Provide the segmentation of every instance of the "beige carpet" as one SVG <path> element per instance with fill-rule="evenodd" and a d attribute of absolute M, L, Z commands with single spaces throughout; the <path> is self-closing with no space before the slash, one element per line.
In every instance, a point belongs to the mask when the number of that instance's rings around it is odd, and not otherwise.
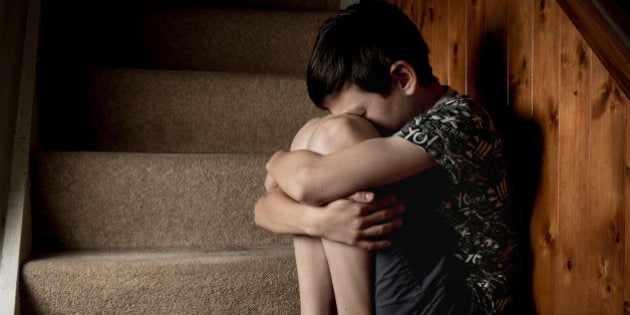
<path fill-rule="evenodd" d="M 84 2 L 47 3 L 42 10 L 42 35 L 38 71 L 39 150 L 31 155 L 31 173 L 34 252 L 21 268 L 21 312 L 27 314 L 299 314 L 297 282 L 290 237 L 271 234 L 254 226 L 253 205 L 263 192 L 264 164 L 273 151 L 288 148 L 293 134 L 311 117 L 324 114 L 308 101 L 303 73 L 318 25 L 338 3 L 330 1 L 247 0 L 198 2 L 192 1 L 127 6 L 114 2 L 97 2 L 92 6 Z"/>

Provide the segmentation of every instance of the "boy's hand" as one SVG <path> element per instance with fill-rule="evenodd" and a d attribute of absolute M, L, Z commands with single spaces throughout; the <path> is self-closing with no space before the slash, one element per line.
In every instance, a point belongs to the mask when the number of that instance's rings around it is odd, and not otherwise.
<path fill-rule="evenodd" d="M 391 219 L 404 211 L 404 206 L 396 203 L 395 197 L 387 197 L 374 200 L 374 194 L 370 192 L 358 192 L 345 199 L 341 199 L 331 202 L 313 213 L 317 216 L 314 220 L 316 230 L 314 234 L 330 240 L 368 250 L 375 250 L 387 247 L 391 245 L 390 241 L 374 239 L 381 236 L 401 226 L 403 221 L 399 218 Z"/>

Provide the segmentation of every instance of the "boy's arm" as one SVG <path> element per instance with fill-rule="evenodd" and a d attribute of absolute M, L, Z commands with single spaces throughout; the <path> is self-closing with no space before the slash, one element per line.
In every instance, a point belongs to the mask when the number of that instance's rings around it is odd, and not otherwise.
<path fill-rule="evenodd" d="M 261 198 L 257 203 L 255 209 L 255 220 L 256 224 L 273 232 L 287 234 L 301 234 L 320 237 L 369 250 L 379 249 L 389 246 L 389 241 L 373 239 L 399 227 L 403 223 L 400 219 L 390 220 L 396 215 L 404 211 L 402 205 L 395 204 L 395 198 L 389 197 L 374 200 L 374 193 L 358 192 L 346 199 L 341 199 L 330 203 L 323 207 L 315 207 L 299 203 L 289 198 L 279 189 L 274 189 Z"/>
<path fill-rule="evenodd" d="M 280 151 L 273 155 L 267 164 L 267 170 L 286 194 L 290 197 L 298 201 L 313 205 L 320 205 L 343 197 L 358 191 L 395 182 L 413 175 L 436 165 L 435 161 L 424 151 L 417 146 L 406 140 L 396 136 L 370 139 L 326 156 L 307 151 L 300 151 L 288 152 Z"/>

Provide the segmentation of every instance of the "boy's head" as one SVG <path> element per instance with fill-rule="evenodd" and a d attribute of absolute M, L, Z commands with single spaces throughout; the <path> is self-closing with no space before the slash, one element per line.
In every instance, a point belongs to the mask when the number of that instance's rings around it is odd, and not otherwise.
<path fill-rule="evenodd" d="M 416 72 L 418 85 L 426 85 L 436 81 L 428 60 L 428 47 L 413 22 L 395 6 L 381 1 L 363 1 L 338 12 L 321 26 L 311 57 L 308 68 L 307 81 L 309 96 L 316 106 L 323 107 L 325 100 L 341 91 L 347 83 L 356 85 L 361 90 L 388 96 L 392 87 L 391 66 L 397 61 L 404 61 L 411 65 Z"/>

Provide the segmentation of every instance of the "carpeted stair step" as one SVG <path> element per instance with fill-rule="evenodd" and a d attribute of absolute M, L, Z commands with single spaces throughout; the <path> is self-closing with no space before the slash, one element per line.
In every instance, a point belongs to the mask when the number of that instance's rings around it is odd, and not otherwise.
<path fill-rule="evenodd" d="M 113 4 L 99 6 L 91 4 L 52 7 L 43 19 L 46 38 L 43 47 L 43 64 L 50 60 L 64 64 L 86 64 L 96 66 L 107 66 L 137 68 L 152 68 L 178 70 L 207 70 L 261 72 L 293 74 L 303 76 L 319 24 L 330 15 L 330 11 L 303 11 L 261 10 L 214 7 L 206 5 L 179 5 L 173 2 L 166 6 L 136 6 L 125 4 L 120 7 Z"/>
<path fill-rule="evenodd" d="M 313 105 L 308 98 L 305 81 L 295 76 L 242 73 L 117 69 L 105 68 L 86 70 L 75 70 L 58 67 L 41 69 L 40 90 L 41 149 L 51 150 L 125 151 L 130 152 L 269 152 L 288 147 L 293 136 L 308 119 L 324 113 Z"/>
<path fill-rule="evenodd" d="M 214 246 L 252 246 L 290 243 L 289 237 L 273 234 L 255 226 L 253 215 L 254 204 L 264 191 L 265 164 L 269 154 L 158 154 L 95 152 L 40 152 L 33 157 L 31 173 L 33 195 L 33 244 L 36 252 L 69 249 L 156 248 L 170 248 L 175 247 L 190 248 Z"/>
<path fill-rule="evenodd" d="M 22 314 L 295 314 L 299 313 L 299 302 L 296 271 L 291 246 L 275 246 L 259 248 L 226 250 L 124 251 L 90 252 L 63 252 L 31 258 L 22 268 Z"/>

